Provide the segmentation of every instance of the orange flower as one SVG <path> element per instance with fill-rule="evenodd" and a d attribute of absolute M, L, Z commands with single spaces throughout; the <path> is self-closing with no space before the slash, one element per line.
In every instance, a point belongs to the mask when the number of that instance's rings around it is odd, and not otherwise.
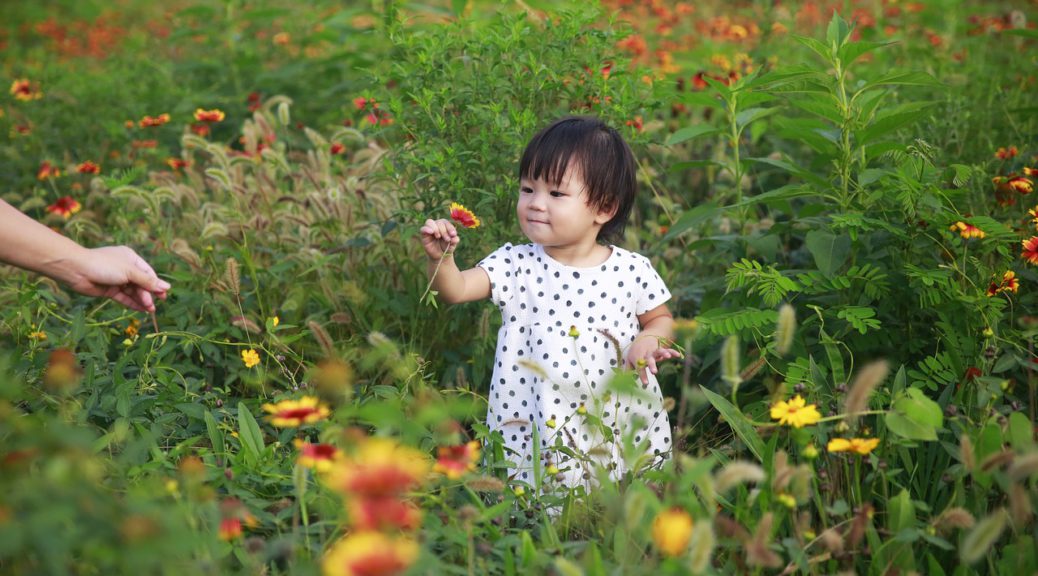
<path fill-rule="evenodd" d="M 221 540 L 228 541 L 234 540 L 241 537 L 243 533 L 241 519 L 237 518 L 225 518 L 221 520 L 219 528 L 219 537 Z"/>
<path fill-rule="evenodd" d="M 318 472 L 326 472 L 331 469 L 334 462 L 342 458 L 343 454 L 341 450 L 329 444 L 313 444 L 297 439 L 294 442 L 295 447 L 299 450 L 299 455 L 297 461 L 301 466 L 314 469 Z"/>
<path fill-rule="evenodd" d="M 327 475 L 326 480 L 330 487 L 351 497 L 377 498 L 382 497 L 396 496 L 423 482 L 429 470 L 429 463 L 425 454 L 411 448 L 403 446 L 388 438 L 369 438 L 362 443 L 355 453 L 338 462 Z"/>
<path fill-rule="evenodd" d="M 1008 187 L 1017 192 L 1024 195 L 1029 194 L 1033 191 L 1033 182 L 1027 178 L 1020 176 L 1010 178 L 1005 183 Z"/>
<path fill-rule="evenodd" d="M 100 166 L 92 161 L 85 161 L 77 166 L 77 172 L 83 174 L 96 174 L 100 173 Z"/>
<path fill-rule="evenodd" d="M 81 209 L 81 204 L 70 196 L 64 196 L 51 205 L 45 208 L 47 212 L 59 215 L 66 219 L 70 218 L 74 214 L 78 213 Z"/>
<path fill-rule="evenodd" d="M 636 131 L 640 132 L 643 131 L 643 118 L 639 115 L 640 116 L 635 116 L 633 120 L 629 120 L 625 122 L 625 125 L 633 127 Z"/>
<path fill-rule="evenodd" d="M 147 139 L 145 140 L 135 140 L 131 142 L 131 146 L 135 149 L 153 149 L 157 147 L 158 141 L 154 139 Z"/>
<path fill-rule="evenodd" d="M 205 110 L 198 108 L 194 113 L 195 121 L 212 123 L 224 121 L 225 113 L 219 109 Z"/>
<path fill-rule="evenodd" d="M 11 86 L 10 92 L 18 101 L 27 101 L 36 100 L 42 98 L 43 94 L 39 89 L 38 85 L 23 78 L 14 81 Z"/>
<path fill-rule="evenodd" d="M 422 516 L 421 512 L 415 505 L 392 496 L 369 498 L 349 498 L 347 504 L 351 525 L 355 530 L 384 530 L 388 529 L 413 530 L 420 526 Z"/>
<path fill-rule="evenodd" d="M 166 160 L 166 164 L 173 170 L 181 169 L 189 166 L 189 162 L 181 158 L 171 157 Z"/>
<path fill-rule="evenodd" d="M 329 409 L 314 397 L 304 396 L 297 400 L 286 400 L 273 404 L 265 404 L 261 407 L 269 414 L 268 418 L 275 427 L 296 427 L 317 422 L 328 417 L 330 413 Z"/>
<path fill-rule="evenodd" d="M 170 115 L 167 113 L 163 113 L 156 117 L 145 116 L 140 120 L 138 124 L 141 128 L 162 126 L 170 121 Z"/>
<path fill-rule="evenodd" d="M 194 123 L 190 125 L 190 130 L 197 135 L 201 137 L 206 137 L 210 134 L 211 130 L 210 125 L 203 123 Z"/>
<path fill-rule="evenodd" d="M 274 44 L 281 46 L 289 44 L 291 40 L 290 34 L 286 32 L 281 32 L 274 35 L 272 39 Z"/>
<path fill-rule="evenodd" d="M 1038 176 L 1038 169 L 1029 167 L 1023 167 L 1023 171 L 1025 176 Z"/>
<path fill-rule="evenodd" d="M 45 180 L 49 178 L 58 178 L 61 174 L 59 169 L 48 161 L 43 161 L 40 166 L 37 175 L 38 180 Z"/>
<path fill-rule="evenodd" d="M 1022 257 L 1030 263 L 1033 264 L 1038 265 L 1038 236 L 1032 236 L 1031 238 L 1022 242 L 1023 249 L 1022 252 Z"/>
<path fill-rule="evenodd" d="M 330 148 L 330 155 L 337 155 L 342 154 L 345 150 L 345 146 L 340 143 L 333 143 Z"/>
<path fill-rule="evenodd" d="M 475 228 L 480 226 L 480 220 L 469 210 L 459 203 L 452 203 L 450 207 L 450 218 L 466 228 Z"/>
<path fill-rule="evenodd" d="M 972 225 L 961 221 L 959 221 L 948 228 L 953 231 L 958 231 L 962 238 L 968 239 L 973 238 L 984 238 L 987 234 L 980 229 Z"/>
<path fill-rule="evenodd" d="M 1007 148 L 1001 147 L 996 151 L 995 155 L 998 159 L 1003 160 L 1008 160 L 1013 158 L 1018 155 L 1018 150 L 1016 146 L 1011 146 Z"/>
<path fill-rule="evenodd" d="M 443 474 L 452 480 L 456 480 L 468 472 L 475 470 L 475 464 L 480 456 L 480 443 L 476 441 L 472 441 L 458 446 L 442 447 L 438 448 L 438 458 L 433 470 Z"/>
<path fill-rule="evenodd" d="M 1010 291 L 1014 293 L 1017 293 L 1019 289 L 1019 279 L 1015 276 L 1015 272 L 1010 270 L 1004 273 L 1000 289 L 1002 291 Z"/>
<path fill-rule="evenodd" d="M 413 540 L 406 537 L 390 536 L 379 532 L 363 531 L 350 534 L 330 546 L 322 561 L 322 571 L 325 576 L 392 576 L 403 573 L 417 560 L 419 553 L 419 545 Z"/>
<path fill-rule="evenodd" d="M 369 102 L 367 98 L 363 97 L 358 97 L 353 99 L 353 104 L 357 110 L 362 110 L 366 108 Z M 376 105 L 373 99 L 370 102 Z"/>

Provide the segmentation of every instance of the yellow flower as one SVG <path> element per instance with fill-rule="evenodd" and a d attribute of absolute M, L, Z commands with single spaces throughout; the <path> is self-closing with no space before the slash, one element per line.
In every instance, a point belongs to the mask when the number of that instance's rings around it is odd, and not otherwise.
<path fill-rule="evenodd" d="M 569 330 L 569 336 L 575 338 L 579 337 L 580 333 L 576 326 L 571 325 L 570 329 Z"/>
<path fill-rule="evenodd" d="M 260 358 L 257 352 L 253 349 L 248 349 L 241 352 L 243 362 L 247 368 L 251 368 L 255 366 L 260 363 Z"/>
<path fill-rule="evenodd" d="M 867 455 L 879 445 L 879 438 L 866 439 L 862 438 L 852 438 L 848 439 L 840 438 L 834 438 L 828 442 L 827 449 L 830 452 L 853 452 L 862 455 Z"/>
<path fill-rule="evenodd" d="M 47 336 L 45 332 L 41 331 L 32 331 L 28 336 L 29 339 L 37 341 L 43 341 L 47 340 Z"/>
<path fill-rule="evenodd" d="M 974 225 L 966 223 L 962 221 L 958 221 L 949 227 L 950 230 L 958 232 L 962 238 L 968 239 L 973 238 L 978 238 L 982 239 L 986 236 L 985 232 Z"/>
<path fill-rule="evenodd" d="M 271 322 L 272 326 L 276 327 L 279 325 L 280 321 L 278 316 L 274 316 L 271 320 Z"/>
<path fill-rule="evenodd" d="M 329 409 L 321 403 L 316 397 L 305 396 L 297 400 L 286 400 L 273 404 L 265 404 L 261 407 L 269 414 L 268 418 L 275 427 L 296 427 L 326 419 L 330 413 Z"/>
<path fill-rule="evenodd" d="M 386 576 L 403 573 L 415 562 L 419 554 L 419 545 L 412 539 L 400 536 L 392 536 L 373 531 L 362 531 L 348 535 L 332 545 L 322 560 L 322 571 L 324 576 L 356 576 L 376 574 Z"/>
<path fill-rule="evenodd" d="M 521 486 L 518 486 L 514 487 L 513 492 L 515 496 L 520 497 L 524 495 L 525 493 L 525 489 Z"/>
<path fill-rule="evenodd" d="M 776 501 L 781 504 L 787 508 L 792 509 L 796 508 L 797 503 L 795 498 L 791 495 L 786 493 L 776 495 Z"/>
<path fill-rule="evenodd" d="M 680 508 L 672 508 L 659 513 L 653 521 L 652 534 L 654 545 L 664 554 L 673 557 L 680 556 L 686 552 L 692 535 L 693 521 L 690 515 Z"/>
<path fill-rule="evenodd" d="M 545 422 L 545 425 L 550 428 L 554 429 L 556 426 L 556 422 L 554 418 L 551 418 Z"/>
<path fill-rule="evenodd" d="M 801 428 L 806 425 L 812 425 L 817 423 L 821 419 L 821 415 L 814 404 L 806 405 L 805 401 L 799 394 L 788 401 L 780 401 L 770 408 L 770 415 L 772 419 L 779 420 L 780 424 L 792 426 L 796 428 Z"/>

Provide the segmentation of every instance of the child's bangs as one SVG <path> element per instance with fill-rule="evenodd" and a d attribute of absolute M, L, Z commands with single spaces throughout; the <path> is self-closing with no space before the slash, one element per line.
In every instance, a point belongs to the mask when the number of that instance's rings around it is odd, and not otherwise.
<path fill-rule="evenodd" d="M 573 134 L 559 126 L 539 135 L 527 146 L 520 163 L 519 178 L 540 179 L 555 185 L 560 185 L 571 164 L 583 175 L 589 174 L 586 146 L 584 134 Z"/>

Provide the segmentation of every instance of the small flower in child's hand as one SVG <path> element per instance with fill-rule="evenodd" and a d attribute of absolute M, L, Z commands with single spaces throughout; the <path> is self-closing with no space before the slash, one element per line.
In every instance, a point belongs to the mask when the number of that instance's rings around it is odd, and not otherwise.
<path fill-rule="evenodd" d="M 249 349 L 241 351 L 242 360 L 247 368 L 251 368 L 255 366 L 260 363 L 260 358 L 257 352 L 253 349 Z"/>
<path fill-rule="evenodd" d="M 867 439 L 863 438 L 852 438 L 848 439 L 840 438 L 834 438 L 828 442 L 827 449 L 830 452 L 853 452 L 860 455 L 866 455 L 873 451 L 879 444 L 880 440 L 876 438 Z"/>
<path fill-rule="evenodd" d="M 476 217 L 474 213 L 458 203 L 452 203 L 450 207 L 450 215 L 451 219 L 466 228 L 475 228 L 480 226 L 480 220 Z"/>
<path fill-rule="evenodd" d="M 570 329 L 569 330 L 569 336 L 575 338 L 579 337 L 580 333 L 576 326 L 571 325 Z"/>
<path fill-rule="evenodd" d="M 800 395 L 796 395 L 790 401 L 780 401 L 770 408 L 770 415 L 772 419 L 779 420 L 780 424 L 792 426 L 796 428 L 800 428 L 806 425 L 812 425 L 817 423 L 821 419 L 821 415 L 818 411 L 817 406 L 813 404 L 807 405 L 805 401 Z"/>
<path fill-rule="evenodd" d="M 676 507 L 659 513 L 653 521 L 652 530 L 653 541 L 656 547 L 665 555 L 675 557 L 683 555 L 687 549 L 693 532 L 693 521 L 691 517 L 686 511 Z"/>

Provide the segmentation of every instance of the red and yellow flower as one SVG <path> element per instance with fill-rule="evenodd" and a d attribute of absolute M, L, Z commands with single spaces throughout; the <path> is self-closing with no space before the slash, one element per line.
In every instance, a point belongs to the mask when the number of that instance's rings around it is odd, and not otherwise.
<path fill-rule="evenodd" d="M 101 166 L 89 160 L 79 164 L 76 169 L 78 173 L 83 174 L 100 174 Z"/>
<path fill-rule="evenodd" d="M 10 88 L 10 93 L 16 99 L 20 101 L 27 101 L 36 100 L 42 98 L 43 94 L 40 90 L 38 84 L 34 83 L 27 79 L 23 78 L 14 80 Z"/>
<path fill-rule="evenodd" d="M 770 415 L 772 419 L 779 420 L 779 424 L 792 426 L 796 428 L 800 428 L 806 425 L 812 425 L 817 423 L 821 419 L 821 415 L 818 410 L 816 404 L 807 405 L 805 400 L 798 394 L 788 401 L 781 401 L 772 406 L 770 410 Z"/>
<path fill-rule="evenodd" d="M 322 473 L 330 470 L 335 462 L 339 460 L 343 457 L 343 452 L 335 446 L 328 444 L 315 444 L 296 439 L 293 443 L 299 452 L 297 463 L 304 467 L 313 469 L 318 472 Z"/>
<path fill-rule="evenodd" d="M 329 472 L 326 477 L 326 484 L 350 497 L 376 498 L 400 495 L 418 485 L 426 479 L 430 466 L 427 456 L 421 452 L 399 444 L 394 440 L 386 438 L 370 438 L 363 441 L 355 453 L 338 462 Z"/>
<path fill-rule="evenodd" d="M 393 576 L 404 572 L 417 560 L 419 553 L 419 546 L 414 540 L 401 536 L 392 536 L 376 532 L 363 531 L 350 534 L 332 545 L 322 560 L 322 572 L 324 576 Z"/>
<path fill-rule="evenodd" d="M 171 157 L 166 160 L 166 164 L 173 170 L 178 170 L 189 166 L 189 162 L 181 158 Z"/>
<path fill-rule="evenodd" d="M 146 115 L 138 122 L 139 127 L 143 128 L 158 127 L 162 126 L 168 123 L 171 119 L 169 113 L 164 113 L 154 117 Z"/>
<path fill-rule="evenodd" d="M 475 440 L 464 444 L 456 446 L 446 446 L 438 448 L 438 458 L 433 470 L 443 474 L 448 478 L 454 481 L 467 473 L 475 470 L 477 462 L 480 456 L 480 443 Z"/>
<path fill-rule="evenodd" d="M 1038 265 L 1038 236 L 1032 236 L 1032 237 L 1022 242 L 1022 247 L 1023 247 L 1021 256 L 1030 263 L 1033 264 Z"/>
<path fill-rule="evenodd" d="M 190 125 L 190 130 L 195 134 L 201 137 L 207 137 L 211 133 L 211 129 L 209 125 L 205 123 L 194 123 Z"/>
<path fill-rule="evenodd" d="M 974 238 L 978 238 L 982 239 L 986 236 L 985 232 L 974 225 L 966 223 L 962 221 L 958 221 L 949 227 L 950 230 L 958 232 L 962 238 L 969 239 Z"/>
<path fill-rule="evenodd" d="M 1013 158 L 1018 155 L 1018 150 L 1016 146 L 1010 146 L 1008 147 L 1001 147 L 996 151 L 995 155 L 997 159 L 1004 160 L 1008 160 Z"/>
<path fill-rule="evenodd" d="M 317 422 L 327 418 L 330 414 L 329 409 L 315 397 L 304 396 L 296 400 L 285 400 L 274 404 L 268 403 L 262 406 L 263 410 L 267 412 L 269 421 L 276 427 L 296 427 Z"/>
<path fill-rule="evenodd" d="M 329 151 L 331 155 L 339 155 L 343 153 L 346 149 L 345 145 L 336 142 L 336 143 L 331 144 Z"/>
<path fill-rule="evenodd" d="M 70 218 L 74 214 L 78 213 L 81 209 L 81 204 L 70 196 L 64 196 L 45 208 L 48 213 L 56 214 L 66 219 Z"/>
<path fill-rule="evenodd" d="M 414 530 L 421 525 L 422 513 L 415 505 L 395 496 L 385 496 L 381 497 L 360 497 L 347 499 L 347 509 L 349 514 L 351 527 L 356 530 Z"/>
<path fill-rule="evenodd" d="M 48 161 L 43 161 L 40 166 L 37 173 L 37 179 L 41 181 L 51 178 L 56 178 L 61 176 L 61 173 L 57 166 L 53 165 Z"/>
<path fill-rule="evenodd" d="M 466 228 L 475 228 L 480 226 L 480 220 L 476 217 L 474 213 L 457 202 L 451 204 L 450 209 L 450 215 L 451 219 Z"/>
<path fill-rule="evenodd" d="M 221 110 L 218 109 L 206 110 L 199 108 L 194 113 L 194 117 L 196 121 L 201 122 L 214 123 L 223 121 L 225 118 L 225 113 Z"/>
<path fill-rule="evenodd" d="M 240 518 L 235 518 L 223 518 L 220 523 L 219 530 L 219 539 L 226 541 L 231 541 L 241 537 L 243 533 L 242 522 Z"/>
<path fill-rule="evenodd" d="M 1029 179 L 1023 176 L 1014 176 L 1005 181 L 1005 185 L 1010 189 L 1023 195 L 1030 194 L 1033 190 L 1033 182 Z"/>
<path fill-rule="evenodd" d="M 830 452 L 852 452 L 861 455 L 866 455 L 873 451 L 881 441 L 877 438 L 866 439 L 862 438 L 852 438 L 848 439 L 840 438 L 833 438 L 829 442 L 826 449 Z"/>
<path fill-rule="evenodd" d="M 992 281 L 989 285 L 987 292 L 987 296 L 994 296 L 1003 292 L 1011 292 L 1016 293 L 1019 289 L 1019 280 L 1016 276 L 1014 271 L 1010 270 L 1004 273 L 1000 282 Z"/>

